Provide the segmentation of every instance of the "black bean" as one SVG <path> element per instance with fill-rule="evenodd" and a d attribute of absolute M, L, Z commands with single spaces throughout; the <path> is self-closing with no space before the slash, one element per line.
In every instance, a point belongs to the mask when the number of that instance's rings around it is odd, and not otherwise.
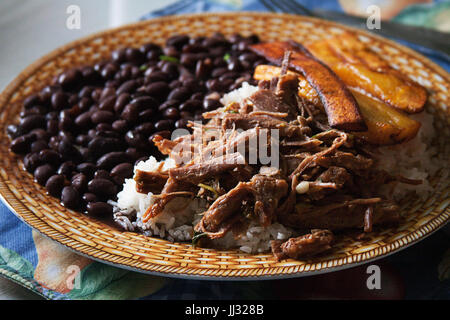
<path fill-rule="evenodd" d="M 193 53 L 183 53 L 180 58 L 180 63 L 184 66 L 189 68 L 190 67 L 194 67 L 199 59 L 199 54 Z"/>
<path fill-rule="evenodd" d="M 108 63 L 103 68 L 100 73 L 101 75 L 104 79 L 113 79 L 115 75 L 119 70 L 119 69 L 116 64 Z"/>
<path fill-rule="evenodd" d="M 164 65 L 162 66 L 161 71 L 162 71 L 168 75 L 169 79 L 174 79 L 178 77 L 179 75 L 178 67 L 175 63 L 167 61 L 166 61 Z"/>
<path fill-rule="evenodd" d="M 83 97 L 84 98 L 81 98 L 78 104 L 79 107 L 82 112 L 86 111 L 92 106 L 93 102 L 91 98 L 87 98 Z"/>
<path fill-rule="evenodd" d="M 149 96 L 143 96 L 133 99 L 130 103 L 130 105 L 135 105 L 139 111 L 142 111 L 146 109 L 150 109 L 155 108 L 158 106 L 158 102 L 153 98 Z"/>
<path fill-rule="evenodd" d="M 178 49 L 180 49 L 185 45 L 189 43 L 189 37 L 186 35 L 175 35 L 177 36 L 173 36 L 166 40 L 166 46 L 169 46 L 167 47 L 173 46 L 177 48 Z"/>
<path fill-rule="evenodd" d="M 224 88 L 224 87 L 221 82 L 216 79 L 210 79 L 206 81 L 206 85 L 209 90 L 212 91 L 216 91 L 221 92 Z"/>
<path fill-rule="evenodd" d="M 179 119 L 179 120 L 175 122 L 175 128 L 178 129 L 183 129 L 187 128 L 188 122 L 187 120 L 183 119 Z"/>
<path fill-rule="evenodd" d="M 97 161 L 97 167 L 101 169 L 109 170 L 111 169 L 118 164 L 121 163 L 128 161 L 128 158 L 125 152 L 111 152 L 104 155 L 100 158 Z"/>
<path fill-rule="evenodd" d="M 128 128 L 128 124 L 126 120 L 117 120 L 113 122 L 112 125 L 113 130 L 118 131 L 116 132 L 122 133 L 126 132 Z"/>
<path fill-rule="evenodd" d="M 141 134 L 137 132 L 131 130 L 127 132 L 125 136 L 125 140 L 130 147 L 134 147 L 138 149 L 144 149 L 148 147 L 148 144 L 144 136 Z"/>
<path fill-rule="evenodd" d="M 224 57 L 218 57 L 214 59 L 213 63 L 214 67 L 218 68 L 222 68 L 227 66 L 227 62 L 222 58 Z"/>
<path fill-rule="evenodd" d="M 118 88 L 117 93 L 117 95 L 119 95 L 123 93 L 130 93 L 134 91 L 137 88 L 138 84 L 136 81 L 137 80 L 130 80 L 125 82 Z"/>
<path fill-rule="evenodd" d="M 102 68 L 106 65 L 107 61 L 101 61 L 97 63 L 94 66 L 94 70 L 99 72 L 99 70 L 100 72 Z"/>
<path fill-rule="evenodd" d="M 154 132 L 155 128 L 154 124 L 151 122 L 146 122 L 140 125 L 135 128 L 136 132 L 140 133 L 140 134 L 148 136 L 152 134 Z"/>
<path fill-rule="evenodd" d="M 31 115 L 46 115 L 44 114 L 48 111 L 46 107 L 39 105 L 37 105 L 29 109 L 22 110 L 19 115 L 20 115 L 21 118 L 24 118 Z"/>
<path fill-rule="evenodd" d="M 79 151 L 71 142 L 66 139 L 64 139 L 58 143 L 58 151 L 62 156 L 63 158 L 78 161 L 81 157 L 81 155 Z"/>
<path fill-rule="evenodd" d="M 259 59 L 259 58 L 256 54 L 249 52 L 247 52 L 240 55 L 239 54 L 239 59 L 241 62 L 246 61 L 252 63 Z"/>
<path fill-rule="evenodd" d="M 75 164 L 71 161 L 66 161 L 60 165 L 57 171 L 57 174 L 62 175 L 63 175 L 68 179 L 72 177 L 72 173 L 76 170 L 76 168 Z"/>
<path fill-rule="evenodd" d="M 96 136 L 101 137 L 108 138 L 121 139 L 122 135 L 116 132 L 111 130 L 112 131 L 98 131 L 96 132 Z"/>
<path fill-rule="evenodd" d="M 135 64 L 141 64 L 145 60 L 145 56 L 143 52 L 142 53 L 139 49 L 133 48 L 127 48 L 125 52 L 125 54 L 127 61 L 128 61 Z"/>
<path fill-rule="evenodd" d="M 25 109 L 29 109 L 38 104 L 41 103 L 41 100 L 39 95 L 38 94 L 34 94 L 32 95 L 31 95 L 24 100 L 23 105 Z"/>
<path fill-rule="evenodd" d="M 91 96 L 92 100 L 96 102 L 99 102 L 102 92 L 102 89 L 101 88 L 97 88 L 93 90 Z"/>
<path fill-rule="evenodd" d="M 17 125 L 13 125 L 13 124 L 7 126 L 7 130 L 6 130 L 9 137 L 13 139 L 18 137 L 24 134 L 25 133 L 22 128 Z"/>
<path fill-rule="evenodd" d="M 99 123 L 98 125 L 97 123 L 96 129 L 99 133 L 102 132 L 106 133 L 107 132 L 111 132 L 113 129 L 111 124 L 109 123 Z"/>
<path fill-rule="evenodd" d="M 174 89 L 182 86 L 182 82 L 178 80 L 174 80 L 169 83 L 169 87 L 172 91 Z"/>
<path fill-rule="evenodd" d="M 117 188 L 115 184 L 111 181 L 107 179 L 98 178 L 91 180 L 88 184 L 88 192 L 93 193 L 101 198 L 105 198 L 109 199 L 115 197 L 117 192 Z"/>
<path fill-rule="evenodd" d="M 81 81 L 83 77 L 82 73 L 77 69 L 70 69 L 61 74 L 58 79 L 58 83 L 66 90 L 70 90 L 77 86 Z"/>
<path fill-rule="evenodd" d="M 70 209 L 74 209 L 74 210 L 80 207 L 80 203 L 81 201 L 79 193 L 76 189 L 70 186 L 65 186 L 67 187 L 64 187 L 61 193 L 61 201 L 64 206 Z"/>
<path fill-rule="evenodd" d="M 126 61 L 126 52 L 125 54 L 126 48 L 120 48 L 122 49 L 118 49 L 112 52 L 111 57 L 113 61 L 117 63 L 121 63 L 125 61 Z"/>
<path fill-rule="evenodd" d="M 227 67 L 229 71 L 233 71 L 236 72 L 241 70 L 242 68 L 242 67 L 238 59 L 233 57 L 231 57 L 228 61 L 228 65 Z"/>
<path fill-rule="evenodd" d="M 133 78 L 133 73 L 132 68 L 127 66 L 128 67 L 123 68 L 115 75 L 115 79 L 123 81 L 131 80 L 129 79 Z"/>
<path fill-rule="evenodd" d="M 249 50 L 249 47 L 251 43 L 245 39 L 237 43 L 237 45 L 236 49 L 240 51 L 245 51 Z"/>
<path fill-rule="evenodd" d="M 35 179 L 39 184 L 44 186 L 49 178 L 55 173 L 55 171 L 53 167 L 49 164 L 46 164 L 39 166 L 35 169 L 34 174 Z"/>
<path fill-rule="evenodd" d="M 93 202 L 97 202 L 98 201 L 98 197 L 95 194 L 91 193 L 84 193 L 82 197 L 83 200 L 87 203 Z"/>
<path fill-rule="evenodd" d="M 235 79 L 239 77 L 240 77 L 240 73 L 232 71 L 228 72 L 227 72 L 223 74 L 223 75 L 219 77 L 219 81 L 224 81 L 226 79 Z"/>
<path fill-rule="evenodd" d="M 211 76 L 215 78 L 217 78 L 221 76 L 227 72 L 228 72 L 228 69 L 226 68 L 217 68 L 213 70 Z"/>
<path fill-rule="evenodd" d="M 46 163 L 50 164 L 55 167 L 58 167 L 61 161 L 61 158 L 59 153 L 53 150 L 49 149 L 43 149 L 45 150 L 41 150 L 39 153 L 40 160 L 44 163 Z"/>
<path fill-rule="evenodd" d="M 160 105 L 158 109 L 161 111 L 162 111 L 168 108 L 174 107 L 178 107 L 180 105 L 180 101 L 176 100 L 167 100 L 167 101 Z"/>
<path fill-rule="evenodd" d="M 59 144 L 61 140 L 61 139 L 57 134 L 56 136 L 52 136 L 49 141 L 49 147 L 52 149 L 57 151 L 59 146 Z"/>
<path fill-rule="evenodd" d="M 88 67 L 83 67 L 81 70 L 82 75 L 84 79 L 85 84 L 100 84 L 102 80 L 102 79 L 98 71 L 93 68 L 94 67 L 86 66 Z"/>
<path fill-rule="evenodd" d="M 125 107 L 121 114 L 121 118 L 125 120 L 129 123 L 133 123 L 137 121 L 139 116 L 139 109 L 135 106 L 137 105 L 129 104 L 125 106 Z"/>
<path fill-rule="evenodd" d="M 95 170 L 96 172 L 96 168 L 95 164 L 87 162 L 88 163 L 82 163 L 77 166 L 77 171 L 81 172 L 82 173 L 87 177 L 89 178 L 93 177 Z"/>
<path fill-rule="evenodd" d="M 21 154 L 26 153 L 30 150 L 31 144 L 36 140 L 36 136 L 31 134 L 26 134 L 15 139 L 11 142 L 10 147 L 11 151 L 17 154 Z"/>
<path fill-rule="evenodd" d="M 48 149 L 48 143 L 44 140 L 37 140 L 31 144 L 30 151 L 33 152 L 38 152 L 45 149 Z"/>
<path fill-rule="evenodd" d="M 155 111 L 152 109 L 147 109 L 149 110 L 145 110 L 139 113 L 139 122 L 145 122 L 152 121 L 154 119 Z"/>
<path fill-rule="evenodd" d="M 111 176 L 109 172 L 105 170 L 101 169 L 98 169 L 94 174 L 94 179 L 107 179 L 113 181 Z"/>
<path fill-rule="evenodd" d="M 164 138 L 165 139 L 170 139 L 171 137 L 171 131 L 167 130 L 163 130 L 165 131 L 160 131 L 156 132 L 151 136 L 149 137 L 149 141 L 151 141 L 153 140 L 155 136 L 160 136 Z"/>
<path fill-rule="evenodd" d="M 74 140 L 74 135 L 72 133 L 65 131 L 62 131 L 58 132 L 58 137 L 59 141 L 63 141 L 64 140 L 69 143 L 72 144 L 74 143 L 75 139 Z"/>
<path fill-rule="evenodd" d="M 207 60 L 202 60 L 198 61 L 196 65 L 195 74 L 197 78 L 203 78 L 207 77 L 212 68 L 212 63 L 210 59 L 205 59 Z"/>
<path fill-rule="evenodd" d="M 68 107 L 69 99 L 69 98 L 68 94 L 60 91 L 53 93 L 51 97 L 51 103 L 53 108 L 57 110 L 60 110 L 64 108 Z"/>
<path fill-rule="evenodd" d="M 78 173 L 71 178 L 71 186 L 75 189 L 80 193 L 83 193 L 87 188 L 88 179 L 86 175 L 82 173 Z"/>
<path fill-rule="evenodd" d="M 171 77 L 166 72 L 160 71 L 155 71 L 146 76 L 145 81 L 146 84 L 150 84 L 150 83 L 162 81 L 163 82 L 167 82 L 169 81 Z"/>
<path fill-rule="evenodd" d="M 221 83 L 222 88 L 226 91 L 230 86 L 234 84 L 234 80 L 232 79 L 226 78 L 228 79 L 223 79 Z"/>
<path fill-rule="evenodd" d="M 204 96 L 204 93 L 200 92 L 196 92 L 198 93 L 195 93 L 191 96 L 189 100 L 203 100 Z"/>
<path fill-rule="evenodd" d="M 177 88 L 174 88 L 176 89 L 172 90 L 168 97 L 168 100 L 177 100 L 182 101 L 186 99 L 190 96 L 191 92 L 185 87 L 181 87 Z"/>
<path fill-rule="evenodd" d="M 172 108 L 167 108 L 164 112 L 164 117 L 168 119 L 175 120 L 179 119 L 180 115 L 178 109 L 176 108 L 170 107 Z"/>
<path fill-rule="evenodd" d="M 180 116 L 182 119 L 189 120 L 193 120 L 194 118 L 194 114 L 190 112 L 182 111 L 184 112 L 180 112 Z"/>
<path fill-rule="evenodd" d="M 155 130 L 160 131 L 170 130 L 173 128 L 174 124 L 174 122 L 170 120 L 161 120 L 155 123 Z"/>
<path fill-rule="evenodd" d="M 133 173 L 133 165 L 129 163 L 123 163 L 114 167 L 111 171 L 111 175 L 116 183 L 120 185 L 123 184 L 125 179 L 130 178 L 132 177 Z"/>
<path fill-rule="evenodd" d="M 92 114 L 92 112 L 88 111 L 78 115 L 74 122 L 77 126 L 83 129 L 86 128 L 90 127 L 92 124 L 91 118 Z"/>
<path fill-rule="evenodd" d="M 260 40 L 258 35 L 254 34 L 253 34 L 248 37 L 247 38 L 247 39 L 250 43 L 255 44 L 259 42 Z"/>
<path fill-rule="evenodd" d="M 148 52 L 156 50 L 157 51 L 161 51 L 161 49 L 159 45 L 152 43 L 148 43 L 146 44 L 145 44 L 140 47 L 140 51 L 144 53 L 148 53 Z"/>
<path fill-rule="evenodd" d="M 75 143 L 78 145 L 86 147 L 91 140 L 91 138 L 87 135 L 83 134 L 79 134 L 75 139 Z"/>
<path fill-rule="evenodd" d="M 45 116 L 47 121 L 48 120 L 54 120 L 58 119 L 58 112 L 54 111 L 52 111 L 48 112 Z"/>
<path fill-rule="evenodd" d="M 182 112 L 194 112 L 198 110 L 201 110 L 202 106 L 202 102 L 199 100 L 189 100 L 179 106 L 179 110 Z"/>
<path fill-rule="evenodd" d="M 114 109 L 115 104 L 117 99 L 115 95 L 111 95 L 101 100 L 101 101 L 99 105 L 99 109 L 103 111 L 108 111 L 112 112 Z"/>
<path fill-rule="evenodd" d="M 120 114 L 123 110 L 126 105 L 131 101 L 131 95 L 128 93 L 123 93 L 118 96 L 114 106 L 114 111 L 118 114 Z"/>
<path fill-rule="evenodd" d="M 135 161 L 138 158 L 142 156 L 141 152 L 140 152 L 135 148 L 128 148 L 126 151 L 126 153 L 128 157 L 131 161 Z"/>
<path fill-rule="evenodd" d="M 222 107 L 222 105 L 218 100 L 210 99 L 205 99 L 203 103 L 203 110 L 206 111 L 210 111 L 215 110 L 221 107 Z"/>
<path fill-rule="evenodd" d="M 41 161 L 38 153 L 29 153 L 24 157 L 23 161 L 24 169 L 30 173 L 33 173 L 36 169 L 38 166 L 42 165 L 42 162 Z"/>
<path fill-rule="evenodd" d="M 229 37 L 229 41 L 232 43 L 236 43 L 242 40 L 243 39 L 242 35 L 241 35 L 237 33 Z"/>
<path fill-rule="evenodd" d="M 113 212 L 113 207 L 109 204 L 105 202 L 89 202 L 87 205 L 86 210 L 87 208 L 87 214 L 90 216 L 99 218 L 100 217 L 108 217 L 112 216 Z"/>
<path fill-rule="evenodd" d="M 45 186 L 47 191 L 49 195 L 56 197 L 60 197 L 62 189 L 63 189 L 65 182 L 65 177 L 62 175 L 52 175 L 47 181 Z"/>
<path fill-rule="evenodd" d="M 162 81 L 158 81 L 150 84 L 145 87 L 145 92 L 150 95 L 154 97 L 161 98 L 165 98 L 168 94 L 170 92 L 170 88 L 168 84 L 167 83 Z"/>
<path fill-rule="evenodd" d="M 39 115 L 29 115 L 21 120 L 19 125 L 24 132 L 28 132 L 34 129 L 39 128 L 45 128 L 46 126 L 46 121 L 45 116 Z"/>
<path fill-rule="evenodd" d="M 80 99 L 85 98 L 91 98 L 92 92 L 94 91 L 94 87 L 90 86 L 85 86 L 79 91 L 78 96 Z"/>
<path fill-rule="evenodd" d="M 58 132 L 59 128 L 59 124 L 58 120 L 54 119 L 51 119 L 47 121 L 47 130 L 50 135 L 56 135 Z"/>
<path fill-rule="evenodd" d="M 98 112 L 94 112 L 91 116 L 91 119 L 92 123 L 96 124 L 103 123 L 111 123 L 114 121 L 115 117 L 113 113 L 108 111 L 96 111 Z"/>
<path fill-rule="evenodd" d="M 159 61 L 160 56 L 162 55 L 162 51 L 160 50 L 150 50 L 146 55 L 147 60 L 157 62 L 155 61 Z"/>
<path fill-rule="evenodd" d="M 115 89 L 111 87 L 105 87 L 101 92 L 99 99 L 100 103 L 101 102 L 106 99 L 112 96 L 114 96 L 116 95 L 116 91 Z M 106 84 L 104 85 L 106 86 Z"/>

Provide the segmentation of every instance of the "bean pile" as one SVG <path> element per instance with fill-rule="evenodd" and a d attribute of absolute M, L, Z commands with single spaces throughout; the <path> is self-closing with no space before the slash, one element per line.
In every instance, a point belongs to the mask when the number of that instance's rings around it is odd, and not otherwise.
<path fill-rule="evenodd" d="M 168 39 L 164 47 L 151 43 L 138 48 L 123 48 L 112 52 L 110 59 L 91 66 L 78 67 L 65 71 L 39 92 L 30 96 L 24 101 L 19 124 L 8 126 L 7 132 L 12 140 L 10 147 L 12 152 L 23 155 L 24 169 L 33 174 L 37 182 L 46 188 L 48 194 L 61 199 L 62 205 L 98 218 L 112 216 L 112 206 L 105 202 L 110 199 L 114 200 L 125 179 L 132 177 L 134 164 L 153 155 L 161 159 L 151 140 L 156 134 L 169 138 L 173 129 L 185 128 L 189 120 L 201 120 L 202 111 L 210 111 L 222 106 L 219 100 L 221 94 L 236 89 L 245 81 L 252 82 L 252 73 L 256 65 L 266 63 L 264 59 L 249 51 L 248 46 L 259 41 L 257 36 L 244 37 L 240 35 L 234 35 L 227 39 L 220 33 L 208 37 L 190 37 L 186 35 L 177 35 Z"/>

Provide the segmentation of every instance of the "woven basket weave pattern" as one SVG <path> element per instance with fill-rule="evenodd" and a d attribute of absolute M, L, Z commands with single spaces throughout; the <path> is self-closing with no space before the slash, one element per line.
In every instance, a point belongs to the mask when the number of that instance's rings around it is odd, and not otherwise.
<path fill-rule="evenodd" d="M 0 96 L 0 149 L 0 193 L 8 204 L 21 219 L 44 234 L 68 247 L 92 258 L 146 272 L 173 275 L 231 278 L 294 276 L 327 271 L 352 265 L 384 256 L 423 238 L 446 223 L 450 216 L 448 180 L 440 179 L 440 171 L 431 179 L 435 192 L 425 201 L 417 199 L 406 199 L 401 211 L 406 220 L 397 227 L 373 233 L 360 242 L 350 235 L 341 235 L 331 251 L 312 260 L 297 261 L 291 260 L 276 261 L 271 254 L 251 255 L 236 251 L 218 251 L 211 249 L 195 248 L 188 244 L 174 243 L 129 232 L 122 232 L 81 214 L 62 207 L 57 200 L 46 195 L 45 189 L 34 182 L 32 176 L 23 170 L 21 160 L 8 150 L 8 138 L 5 133 L 6 125 L 17 122 L 22 102 L 26 96 L 41 89 L 64 69 L 94 63 L 108 57 L 111 51 L 124 46 L 136 47 L 149 42 L 163 43 L 173 34 L 186 33 L 193 36 L 221 32 L 227 36 L 237 32 L 246 35 L 257 34 L 265 41 L 291 39 L 300 42 L 320 39 L 341 33 L 345 30 L 354 30 L 324 21 L 289 15 L 247 13 L 214 15 L 208 14 L 160 18 L 100 33 L 72 43 L 59 49 L 40 59 L 20 74 Z M 448 157 L 448 148 L 450 121 L 448 97 L 450 78 L 445 71 L 417 54 L 392 42 L 357 31 L 361 39 L 367 43 L 393 66 L 425 86 L 430 93 L 428 110 L 434 114 L 436 127 L 442 135 L 436 143 L 440 152 Z M 448 166 L 448 161 L 442 165 Z"/>

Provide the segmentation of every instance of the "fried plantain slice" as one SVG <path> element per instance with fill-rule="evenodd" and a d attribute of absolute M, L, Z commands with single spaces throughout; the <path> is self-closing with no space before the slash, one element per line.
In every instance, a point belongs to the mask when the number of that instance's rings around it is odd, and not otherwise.
<path fill-rule="evenodd" d="M 423 111 L 427 98 L 427 91 L 421 86 L 408 78 L 394 69 L 383 59 L 377 54 L 371 50 L 354 36 L 348 33 L 344 33 L 338 37 L 318 41 L 306 44 L 305 45 L 312 54 L 330 67 L 342 80 L 346 85 L 359 91 L 363 91 L 396 108 L 409 113 L 417 113 Z"/>

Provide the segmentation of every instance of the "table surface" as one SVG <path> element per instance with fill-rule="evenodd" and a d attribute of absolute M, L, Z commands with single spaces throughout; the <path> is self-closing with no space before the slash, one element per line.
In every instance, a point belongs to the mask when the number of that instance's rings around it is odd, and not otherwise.
<path fill-rule="evenodd" d="M 171 4 L 177 0 L 94 0 L 0 0 L 0 7 L 0 63 L 0 91 L 4 89 L 24 68 L 43 55 L 64 44 L 92 33 L 123 24 L 136 21 L 144 14 Z M 11 281 L 0 277 L 0 299 L 40 299 L 40 297 Z M 80 30 L 71 30 L 66 27 L 66 21 L 69 16 L 66 12 L 70 5 L 79 5 L 81 16 Z"/>

